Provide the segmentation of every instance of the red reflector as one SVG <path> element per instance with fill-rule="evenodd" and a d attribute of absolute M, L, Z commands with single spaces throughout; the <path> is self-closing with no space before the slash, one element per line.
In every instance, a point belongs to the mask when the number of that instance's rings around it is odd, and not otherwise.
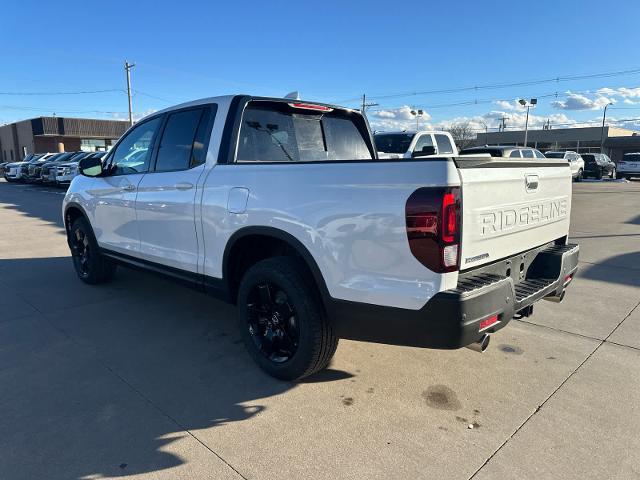
<path fill-rule="evenodd" d="M 566 284 L 569 283 L 572 279 L 572 275 L 567 275 L 564 280 L 565 285 Z"/>
<path fill-rule="evenodd" d="M 321 111 L 325 112 L 329 112 L 333 111 L 333 108 L 328 107 L 320 105 L 311 104 L 305 103 L 289 103 L 288 105 L 294 108 Z"/>
<path fill-rule="evenodd" d="M 454 193 L 445 193 L 443 197 L 442 209 L 443 215 L 443 227 L 442 238 L 444 242 L 449 243 L 453 242 L 457 229 L 456 202 Z"/>
<path fill-rule="evenodd" d="M 481 321 L 479 325 L 479 330 L 482 330 L 498 322 L 498 315 L 494 315 L 482 321 Z"/>

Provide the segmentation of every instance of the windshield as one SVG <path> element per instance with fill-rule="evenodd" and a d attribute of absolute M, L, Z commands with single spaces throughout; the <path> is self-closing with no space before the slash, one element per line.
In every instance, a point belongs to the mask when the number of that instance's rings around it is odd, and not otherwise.
<path fill-rule="evenodd" d="M 396 134 L 377 134 L 374 136 L 374 140 L 377 151 L 387 153 L 392 153 L 403 154 L 408 151 L 415 134 L 401 133 Z"/>
<path fill-rule="evenodd" d="M 623 157 L 623 161 L 631 161 L 635 162 L 636 161 L 640 161 L 640 153 L 631 153 L 629 154 L 624 154 Z"/>
<path fill-rule="evenodd" d="M 337 110 L 330 110 L 321 113 L 307 109 L 293 107 L 281 102 L 255 102 L 248 105 L 244 112 L 238 142 L 237 160 L 241 162 L 296 162 L 338 160 L 372 160 L 372 153 L 365 142 L 366 125 L 360 116 Z"/>
<path fill-rule="evenodd" d="M 544 154 L 548 158 L 554 158 L 563 159 L 564 157 L 564 152 L 548 152 Z"/>

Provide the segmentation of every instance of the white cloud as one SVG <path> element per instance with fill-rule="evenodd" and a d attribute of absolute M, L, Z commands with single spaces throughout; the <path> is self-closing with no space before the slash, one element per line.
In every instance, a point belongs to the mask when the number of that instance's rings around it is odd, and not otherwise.
<path fill-rule="evenodd" d="M 597 90 L 598 94 L 610 96 L 618 96 L 624 98 L 640 98 L 640 87 L 634 87 L 630 88 L 626 87 L 610 88 L 607 87 Z"/>
<path fill-rule="evenodd" d="M 398 108 L 373 111 L 367 113 L 371 125 L 374 130 L 383 130 L 387 131 L 394 130 L 415 130 L 416 126 L 416 117 L 411 113 L 412 107 L 406 105 Z M 426 123 L 431 119 L 431 115 L 425 111 L 419 120 L 420 128 L 430 128 L 430 124 Z"/>
<path fill-rule="evenodd" d="M 568 92 L 565 100 L 552 101 L 551 106 L 558 109 L 567 110 L 597 110 L 602 108 L 609 103 L 613 102 L 615 103 L 613 99 L 600 94 L 594 98 L 590 98 L 585 95 Z"/>
<path fill-rule="evenodd" d="M 499 100 L 495 102 L 496 105 L 505 110 L 515 110 L 517 106 L 517 101 L 510 102 L 508 101 L 503 100 Z"/>

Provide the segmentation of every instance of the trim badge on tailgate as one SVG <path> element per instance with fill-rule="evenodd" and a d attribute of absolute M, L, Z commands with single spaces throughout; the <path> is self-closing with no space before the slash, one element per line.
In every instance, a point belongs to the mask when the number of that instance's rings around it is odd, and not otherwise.
<path fill-rule="evenodd" d="M 538 189 L 539 179 L 538 175 L 532 174 L 528 174 L 526 175 L 525 176 L 525 183 L 526 191 L 528 192 L 532 192 Z"/>

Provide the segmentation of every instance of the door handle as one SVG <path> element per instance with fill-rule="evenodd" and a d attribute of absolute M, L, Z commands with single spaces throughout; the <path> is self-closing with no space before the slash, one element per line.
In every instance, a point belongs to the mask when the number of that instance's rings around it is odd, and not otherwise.
<path fill-rule="evenodd" d="M 136 188 L 136 186 L 132 184 L 128 184 L 122 187 L 121 186 L 121 190 L 126 191 L 134 191 Z"/>
<path fill-rule="evenodd" d="M 195 186 L 191 183 L 187 182 L 182 182 L 181 183 L 177 183 L 174 187 L 178 190 L 188 190 L 194 187 Z"/>

